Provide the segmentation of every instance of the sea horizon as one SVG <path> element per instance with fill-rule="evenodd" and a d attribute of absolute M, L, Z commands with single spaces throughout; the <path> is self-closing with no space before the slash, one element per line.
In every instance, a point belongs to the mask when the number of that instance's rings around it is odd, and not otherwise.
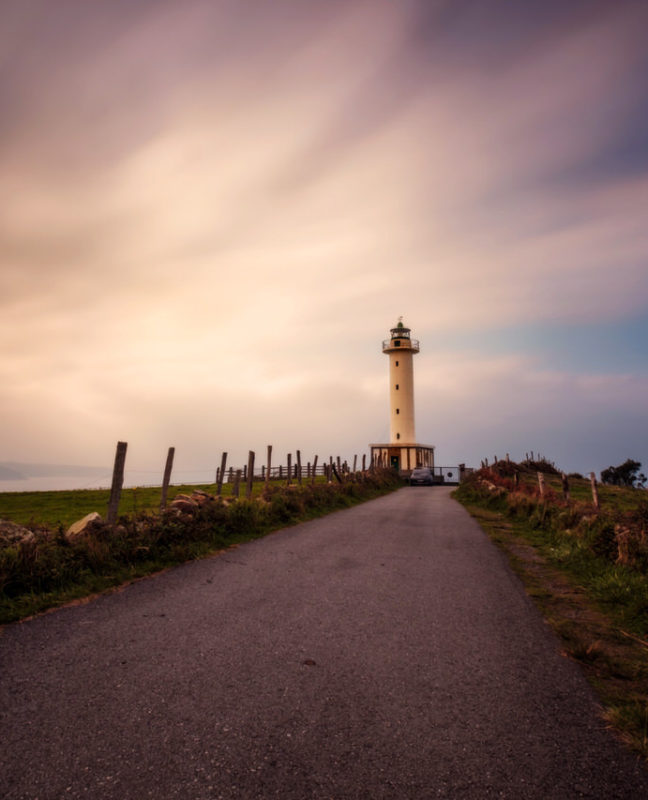
<path fill-rule="evenodd" d="M 47 476 L 27 477 L 19 479 L 0 479 L 0 494 L 5 493 L 44 491 L 66 491 L 110 489 L 112 480 L 112 474 L 108 473 L 104 476 L 90 476 L 86 475 L 76 476 Z M 125 473 L 123 488 L 154 487 L 162 485 L 163 476 L 161 472 L 129 472 L 128 469 Z M 185 471 L 171 476 L 171 484 L 210 484 L 215 482 L 215 471 L 209 474 L 204 470 L 198 471 Z"/>

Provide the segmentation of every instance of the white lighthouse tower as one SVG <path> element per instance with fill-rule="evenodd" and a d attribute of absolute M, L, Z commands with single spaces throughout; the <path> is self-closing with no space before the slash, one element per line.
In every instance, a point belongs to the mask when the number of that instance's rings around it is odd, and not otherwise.
<path fill-rule="evenodd" d="M 390 338 L 382 342 L 382 351 L 389 356 L 390 442 L 386 444 L 371 444 L 372 463 L 382 466 L 390 466 L 402 472 L 407 472 L 416 467 L 425 466 L 434 467 L 434 446 L 417 444 L 415 430 L 413 356 L 419 352 L 419 342 L 411 337 L 411 330 L 405 326 L 400 318 L 396 326 L 390 330 Z"/>
<path fill-rule="evenodd" d="M 413 356 L 419 352 L 419 342 L 410 338 L 410 329 L 404 326 L 401 317 L 396 327 L 391 329 L 391 338 L 384 341 L 382 349 L 389 357 L 390 399 L 390 441 L 395 444 L 401 442 L 415 442 L 413 362 Z"/>

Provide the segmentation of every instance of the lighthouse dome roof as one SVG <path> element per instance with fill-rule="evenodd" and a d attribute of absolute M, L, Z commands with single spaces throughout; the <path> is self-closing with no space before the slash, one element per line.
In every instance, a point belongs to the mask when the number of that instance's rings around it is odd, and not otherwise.
<path fill-rule="evenodd" d="M 402 337 L 407 338 L 409 337 L 410 329 L 404 325 L 401 316 L 398 321 L 396 326 L 390 329 L 391 334 L 393 338 L 397 338 Z"/>

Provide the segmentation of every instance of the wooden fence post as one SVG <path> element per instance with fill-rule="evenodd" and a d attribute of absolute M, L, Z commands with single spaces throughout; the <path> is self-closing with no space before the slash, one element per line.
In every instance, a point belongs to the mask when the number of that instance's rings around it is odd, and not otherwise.
<path fill-rule="evenodd" d="M 254 478 L 254 472 L 255 454 L 253 451 L 249 451 L 247 470 L 247 482 L 246 495 L 247 499 L 250 499 L 252 495 L 253 482 Z"/>
<path fill-rule="evenodd" d="M 118 442 L 117 445 L 112 479 L 111 490 L 107 514 L 107 520 L 108 524 L 115 524 L 117 517 L 119 504 L 124 477 L 124 469 L 127 447 L 127 442 Z"/>
<path fill-rule="evenodd" d="M 271 473 L 272 445 L 267 445 L 267 464 L 266 479 L 265 481 L 267 486 L 270 479 Z"/>
<path fill-rule="evenodd" d="M 243 471 L 237 468 L 235 475 L 233 487 L 232 495 L 237 498 L 239 497 L 240 488 L 240 484 L 242 472 Z"/>
<path fill-rule="evenodd" d="M 366 452 L 362 457 L 362 469 L 363 475 L 366 471 Z"/>
<path fill-rule="evenodd" d="M 229 471 L 228 481 L 229 483 L 233 483 L 234 477 L 234 468 L 230 466 Z"/>
<path fill-rule="evenodd" d="M 301 455 L 300 450 L 296 450 L 296 465 L 297 479 L 299 484 L 302 485 L 302 474 Z"/>
<path fill-rule="evenodd" d="M 160 505 L 160 511 L 162 511 L 166 508 L 167 496 L 172 470 L 175 448 L 173 447 L 169 447 L 164 471 Z"/>
<path fill-rule="evenodd" d="M 291 453 L 287 453 L 287 485 L 291 485 L 292 475 L 291 467 L 292 461 L 292 457 Z"/>
<path fill-rule="evenodd" d="M 223 451 L 222 455 L 217 487 L 217 496 L 221 497 L 222 491 L 222 487 L 225 474 L 228 453 Z"/>
<path fill-rule="evenodd" d="M 540 497 L 543 498 L 545 493 L 545 489 L 544 474 L 541 472 L 537 472 L 538 481 L 540 494 Z"/>
<path fill-rule="evenodd" d="M 598 511 L 600 509 L 600 505 L 596 478 L 594 472 L 590 472 L 590 477 L 592 496 L 594 508 Z"/>
<path fill-rule="evenodd" d="M 563 496 L 566 502 L 570 503 L 570 492 L 569 481 L 567 475 L 562 471 L 561 477 Z"/>
<path fill-rule="evenodd" d="M 311 484 L 313 484 L 314 486 L 316 475 L 318 457 L 319 456 L 315 455 L 312 468 L 311 477 Z"/>

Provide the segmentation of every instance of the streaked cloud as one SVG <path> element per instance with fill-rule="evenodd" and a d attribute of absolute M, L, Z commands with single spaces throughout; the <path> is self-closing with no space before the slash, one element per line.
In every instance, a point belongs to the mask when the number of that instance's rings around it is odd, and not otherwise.
<path fill-rule="evenodd" d="M 140 440 L 142 462 L 171 443 L 199 461 L 221 447 L 233 452 L 267 444 L 316 449 L 322 440 L 338 451 L 357 451 L 386 432 L 386 367 L 378 343 L 400 313 L 424 342 L 418 361 L 419 435 L 442 444 L 448 459 L 474 461 L 486 441 L 501 442 L 518 418 L 520 434 L 550 436 L 565 414 L 583 419 L 576 397 L 601 399 L 595 426 L 615 430 L 619 412 L 634 420 L 645 397 L 645 368 L 631 376 L 616 368 L 612 352 L 605 368 L 569 372 L 528 355 L 489 350 L 478 332 L 528 326 L 613 324 L 645 313 L 648 304 L 647 231 L 648 161 L 636 133 L 645 122 L 647 60 L 643 39 L 648 13 L 642 3 L 544 3 L 542 12 L 501 3 L 281 2 L 85 3 L 66 0 L 53 16 L 43 1 L 4 5 L 0 169 L 0 276 L 2 413 L 10 429 L 4 458 L 106 461 L 116 438 Z M 475 333 L 470 351 L 452 345 L 452 331 Z M 518 405 L 535 413 L 501 412 L 512 384 Z M 484 398 L 488 422 L 475 410 L 474 397 Z M 573 440 L 573 462 L 590 448 Z M 627 450 L 637 437 L 618 434 Z"/>

